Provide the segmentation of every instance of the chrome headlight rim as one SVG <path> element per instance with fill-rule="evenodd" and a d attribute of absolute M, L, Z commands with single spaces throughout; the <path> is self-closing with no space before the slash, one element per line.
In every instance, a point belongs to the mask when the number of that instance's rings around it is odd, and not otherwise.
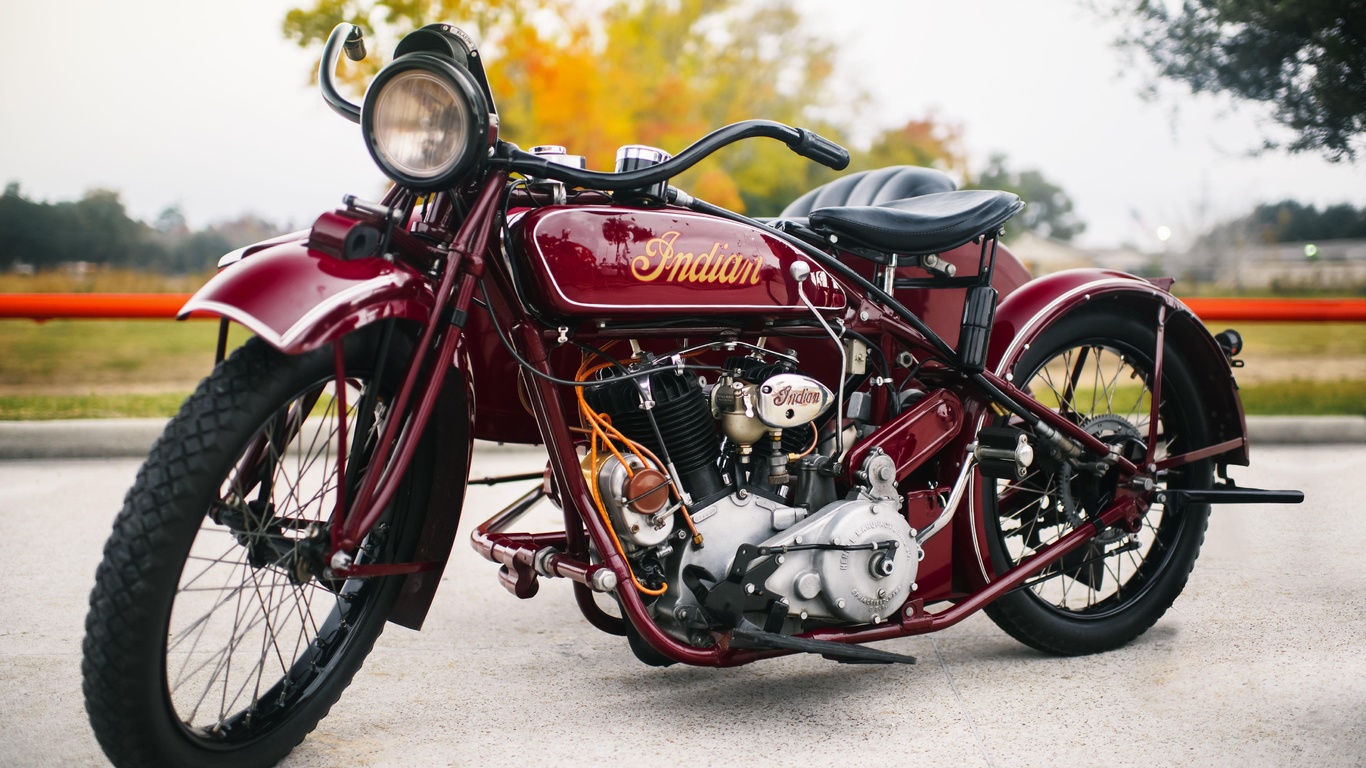
<path fill-rule="evenodd" d="M 418 192 L 434 192 L 450 189 L 470 174 L 485 159 L 490 129 L 489 110 L 481 89 L 468 71 L 446 58 L 426 53 L 411 53 L 396 59 L 379 72 L 368 89 L 361 109 L 361 129 L 367 150 L 381 170 L 394 182 Z M 449 87 L 463 103 L 465 114 L 465 139 L 453 162 L 445 163 L 439 171 L 431 175 L 421 175 L 408 172 L 391 161 L 377 145 L 375 129 L 378 102 L 388 84 L 398 77 L 420 71 Z"/>

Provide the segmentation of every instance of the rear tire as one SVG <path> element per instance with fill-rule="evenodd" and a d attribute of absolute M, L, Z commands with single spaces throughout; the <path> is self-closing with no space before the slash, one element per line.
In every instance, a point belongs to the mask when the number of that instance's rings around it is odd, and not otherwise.
<path fill-rule="evenodd" d="M 1030 647 L 1057 655 L 1079 655 L 1106 651 L 1128 643 L 1152 627 L 1183 590 L 1203 542 L 1209 514 L 1209 505 L 1189 505 L 1175 510 L 1153 502 L 1135 536 L 1111 528 L 987 607 L 985 612 L 1008 634 Z M 1063 318 L 1031 344 L 1012 371 L 1016 384 L 1098 436 L 1113 443 L 1147 438 L 1156 332 L 1149 321 L 1115 307 L 1102 307 Z M 998 575 L 1092 518 L 1105 501 L 1104 481 L 1080 475 L 1070 478 L 1058 464 L 1036 459 L 1027 477 L 1017 482 L 983 479 L 983 503 L 988 547 Z M 1208 434 L 1198 387 L 1187 363 L 1169 346 L 1165 353 L 1157 458 L 1208 445 Z M 1208 459 L 1174 469 L 1158 488 L 1210 488 L 1213 464 Z"/>
<path fill-rule="evenodd" d="M 254 338 L 203 381 L 156 443 L 126 497 L 97 574 L 86 623 L 82 669 L 87 710 L 97 739 L 114 765 L 271 766 L 283 758 L 316 726 L 352 679 L 383 628 L 404 577 L 342 580 L 324 578 L 315 540 L 323 537 L 336 500 L 337 414 L 332 346 L 290 358 Z M 357 562 L 397 562 L 411 555 L 424 514 L 432 454 L 423 445 L 386 515 L 354 555 Z M 355 440 L 357 410 L 374 366 L 376 333 L 364 331 L 346 339 L 349 468 L 362 471 L 370 440 Z M 370 438 L 383 426 L 390 386 L 379 383 Z M 386 371 L 401 374 L 403 355 L 392 354 Z"/>

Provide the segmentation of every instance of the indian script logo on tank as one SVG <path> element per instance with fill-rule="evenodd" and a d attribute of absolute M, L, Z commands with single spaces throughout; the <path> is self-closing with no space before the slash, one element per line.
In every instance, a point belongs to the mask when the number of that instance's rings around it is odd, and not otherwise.
<path fill-rule="evenodd" d="M 670 231 L 646 241 L 644 253 L 633 256 L 630 263 L 632 275 L 639 281 L 650 282 L 662 279 L 667 282 L 716 283 L 731 285 L 754 285 L 759 283 L 763 257 L 729 252 L 730 243 L 714 242 L 708 251 L 686 252 L 675 250 L 675 245 L 681 233 L 677 231 Z"/>

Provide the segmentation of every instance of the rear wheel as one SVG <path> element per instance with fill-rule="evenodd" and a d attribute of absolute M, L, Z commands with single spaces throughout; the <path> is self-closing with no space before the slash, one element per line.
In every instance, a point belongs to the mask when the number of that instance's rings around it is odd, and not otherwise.
<path fill-rule="evenodd" d="M 316 726 L 350 681 L 382 630 L 403 578 L 329 579 L 323 557 L 338 490 L 338 431 L 345 422 L 350 449 L 346 464 L 354 480 L 364 473 L 366 458 L 385 420 L 391 387 L 373 380 L 376 334 L 360 333 L 346 340 L 345 415 L 340 410 L 332 347 L 290 358 L 253 339 L 205 380 L 168 425 L 128 493 L 98 571 L 87 620 L 83 667 L 86 706 L 98 740 L 115 765 L 267 766 L 278 762 Z M 356 562 L 392 562 L 410 556 L 424 511 L 423 497 L 431 471 L 430 452 L 420 449 L 410 474 L 379 525 L 352 555 Z M 368 387 L 379 397 L 362 398 Z M 361 414 L 361 402 L 374 404 Z"/>
<path fill-rule="evenodd" d="M 1110 528 L 989 606 L 985 612 L 1010 635 L 1036 649 L 1062 655 L 1088 654 L 1116 648 L 1141 635 L 1161 617 L 1181 592 L 1202 545 L 1209 512 L 1208 505 L 1188 505 L 1177 509 L 1153 502 L 1136 534 Z M 1149 434 L 1156 334 L 1147 322 L 1115 307 L 1066 316 L 1032 343 L 1012 372 L 1015 383 L 1100 439 L 1132 455 L 1142 456 Z M 1025 478 L 984 482 L 987 542 L 997 573 L 1004 572 L 1096 516 L 1114 495 L 1116 479 L 1073 468 L 1041 452 Z M 1198 390 L 1187 364 L 1169 348 L 1165 353 L 1156 459 L 1204 446 L 1208 441 Z M 1158 488 L 1209 488 L 1212 481 L 1212 461 L 1206 460 L 1170 470 L 1158 483 Z"/>

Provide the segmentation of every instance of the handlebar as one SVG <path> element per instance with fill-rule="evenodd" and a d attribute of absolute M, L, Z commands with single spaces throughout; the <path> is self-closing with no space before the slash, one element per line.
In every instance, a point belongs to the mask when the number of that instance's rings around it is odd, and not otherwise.
<path fill-rule="evenodd" d="M 362 61 L 366 56 L 366 49 L 363 35 L 363 31 L 359 26 L 353 25 L 351 30 L 346 39 L 344 45 L 344 52 L 349 59 L 355 62 Z"/>
<path fill-rule="evenodd" d="M 333 111 L 352 122 L 360 123 L 361 107 L 345 99 L 337 89 L 332 76 L 343 49 L 351 60 L 360 61 L 366 55 L 361 27 L 347 23 L 342 23 L 337 25 L 331 33 L 324 47 L 319 67 L 319 84 L 324 100 Z"/>
<path fill-rule="evenodd" d="M 849 165 L 850 157 L 848 150 L 841 146 L 811 131 L 803 129 L 796 129 L 801 136 L 796 144 L 788 142 L 788 146 L 796 153 L 832 169 L 838 171 L 844 170 Z"/>
<path fill-rule="evenodd" d="M 842 147 L 810 131 L 767 120 L 747 120 L 714 131 L 663 163 L 639 170 L 619 173 L 589 171 L 556 164 L 505 143 L 500 143 L 499 152 L 493 162 L 500 163 L 510 170 L 538 178 L 558 180 L 575 186 L 611 191 L 641 188 L 663 182 L 687 170 L 722 147 L 741 140 L 760 137 L 781 140 L 796 153 L 836 170 L 842 170 L 849 165 L 849 152 Z"/>

